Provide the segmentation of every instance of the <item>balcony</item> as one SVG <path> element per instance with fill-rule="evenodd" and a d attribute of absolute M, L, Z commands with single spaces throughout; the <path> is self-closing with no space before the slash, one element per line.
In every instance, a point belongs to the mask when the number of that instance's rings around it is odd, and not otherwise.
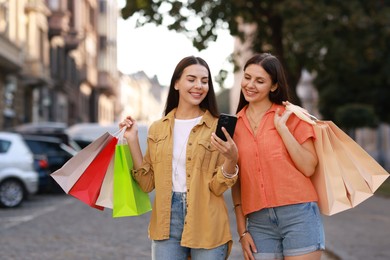
<path fill-rule="evenodd" d="M 27 82 L 31 84 L 44 83 L 42 82 L 49 83 L 50 81 L 50 73 L 49 68 L 44 65 L 39 59 L 26 59 L 23 69 L 23 73 L 22 73 L 25 80 Z"/>
<path fill-rule="evenodd" d="M 21 49 L 16 45 L 9 40 L 8 38 L 3 35 L 0 35 L 0 68 L 2 68 L 6 70 L 15 71 L 16 71 L 22 68 L 23 62 L 23 58 Z"/>
<path fill-rule="evenodd" d="M 55 36 L 61 36 L 66 34 L 69 30 L 69 25 L 70 13 L 67 11 L 53 11 L 51 15 L 48 20 L 49 24 L 49 37 L 51 38 Z"/>
<path fill-rule="evenodd" d="M 118 85 L 114 78 L 106 71 L 99 71 L 98 74 L 98 80 L 97 89 L 102 93 L 108 94 L 111 95 L 116 95 L 117 89 L 117 85 Z"/>

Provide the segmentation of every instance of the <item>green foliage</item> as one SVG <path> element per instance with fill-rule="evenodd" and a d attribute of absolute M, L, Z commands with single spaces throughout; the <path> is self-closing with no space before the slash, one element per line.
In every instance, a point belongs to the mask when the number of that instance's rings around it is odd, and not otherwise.
<path fill-rule="evenodd" d="M 366 126 L 375 128 L 378 124 L 378 119 L 375 114 L 372 106 L 361 104 L 347 104 L 337 108 L 335 114 L 335 123 L 342 127 L 349 129 L 354 129 Z"/>
<path fill-rule="evenodd" d="M 166 24 L 168 28 L 185 34 L 192 40 L 195 47 L 201 50 L 207 47 L 209 43 L 216 40 L 218 28 L 229 29 L 232 35 L 247 40 L 240 30 L 239 20 L 257 25 L 252 47 L 253 52 L 270 52 L 277 56 L 285 66 L 289 84 L 293 93 L 293 102 L 300 103 L 296 93 L 296 87 L 303 68 L 316 73 L 315 85 L 319 93 L 319 109 L 324 118 L 334 120 L 338 108 L 350 103 L 366 104 L 373 107 L 375 113 L 381 121 L 390 123 L 390 89 L 390 0 L 352 0 L 348 1 L 330 0 L 291 0 L 287 1 L 259 0 L 168 0 L 127 0 L 127 4 L 122 11 L 123 18 L 127 18 L 137 13 L 140 17 L 137 25 L 141 26 L 146 23 Z M 198 21 L 196 28 L 189 28 L 188 20 Z M 169 15 L 170 19 L 163 19 Z"/>

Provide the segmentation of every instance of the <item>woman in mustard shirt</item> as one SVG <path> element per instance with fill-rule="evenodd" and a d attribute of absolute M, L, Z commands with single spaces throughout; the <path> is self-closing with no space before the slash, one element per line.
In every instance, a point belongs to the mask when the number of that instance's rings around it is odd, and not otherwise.
<path fill-rule="evenodd" d="M 237 112 L 238 119 L 234 136 L 234 140 L 239 150 L 239 160 L 240 174 L 239 179 L 232 189 L 232 194 L 237 223 L 237 229 L 245 259 L 302 259 L 319 260 L 324 249 L 324 234 L 323 225 L 317 202 L 317 194 L 309 178 L 314 172 L 318 161 L 313 142 L 315 135 L 311 125 L 301 120 L 284 108 L 284 102 L 288 100 L 288 88 L 283 69 L 278 59 L 273 55 L 265 53 L 255 55 L 247 61 L 244 67 L 244 73 L 241 83 L 241 92 Z"/>
<path fill-rule="evenodd" d="M 128 117 L 118 126 L 128 126 L 125 135 L 133 157 L 134 169 L 132 173 L 144 192 L 155 190 L 155 195 L 149 228 L 149 236 L 152 241 L 152 259 L 164 260 L 193 259 L 211 260 L 226 259 L 230 252 L 232 243 L 227 208 L 222 194 L 236 182 L 238 170 L 237 161 L 238 153 L 236 145 L 227 132 L 223 130 L 227 138 L 226 143 L 214 134 L 216 129 L 218 114 L 216 100 L 209 67 L 205 61 L 198 57 L 191 56 L 183 59 L 178 63 L 172 77 L 163 118 L 153 123 L 150 127 L 148 132 L 147 149 L 144 157 L 142 157 L 137 134 L 137 122 L 132 117 Z"/>

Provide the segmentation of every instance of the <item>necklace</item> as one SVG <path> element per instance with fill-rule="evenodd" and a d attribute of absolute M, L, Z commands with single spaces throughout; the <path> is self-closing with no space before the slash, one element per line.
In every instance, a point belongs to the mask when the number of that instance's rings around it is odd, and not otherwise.
<path fill-rule="evenodd" d="M 259 118 L 257 122 L 252 118 L 251 114 L 248 109 L 247 112 L 248 113 L 246 113 L 248 117 L 253 133 L 256 133 L 257 130 L 261 120 L 262 119 L 264 114 L 272 107 L 272 103 L 271 106 L 265 110 L 263 112 L 259 113 Z"/>

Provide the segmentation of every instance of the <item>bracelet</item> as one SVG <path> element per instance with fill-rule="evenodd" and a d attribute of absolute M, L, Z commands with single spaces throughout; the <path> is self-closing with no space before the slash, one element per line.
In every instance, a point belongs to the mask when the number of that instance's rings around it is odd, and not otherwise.
<path fill-rule="evenodd" d="M 235 172 L 233 174 L 229 174 L 224 171 L 223 164 L 221 168 L 223 176 L 226 178 L 230 178 L 229 179 L 236 177 L 238 175 L 239 169 L 238 165 L 236 163 L 235 168 Z"/>
<path fill-rule="evenodd" d="M 240 235 L 239 242 L 241 242 L 242 238 L 250 231 L 246 230 Z"/>

